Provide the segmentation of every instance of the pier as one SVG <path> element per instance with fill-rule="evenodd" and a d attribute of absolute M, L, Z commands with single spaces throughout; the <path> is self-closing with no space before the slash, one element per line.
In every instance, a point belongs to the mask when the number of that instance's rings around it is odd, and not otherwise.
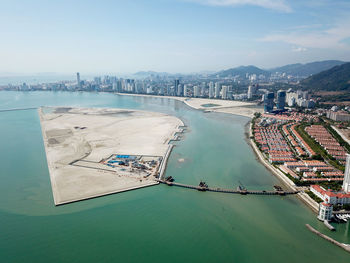
<path fill-rule="evenodd" d="M 285 191 L 281 190 L 275 191 L 267 191 L 261 190 L 263 191 L 253 190 L 239 189 L 235 190 L 233 189 L 229 189 L 210 187 L 206 187 L 190 185 L 162 180 L 156 180 L 160 183 L 165 184 L 169 186 L 174 186 L 201 191 L 218 192 L 223 193 L 238 194 L 245 195 L 249 194 L 256 195 L 291 195 L 296 194 L 300 191 Z"/>

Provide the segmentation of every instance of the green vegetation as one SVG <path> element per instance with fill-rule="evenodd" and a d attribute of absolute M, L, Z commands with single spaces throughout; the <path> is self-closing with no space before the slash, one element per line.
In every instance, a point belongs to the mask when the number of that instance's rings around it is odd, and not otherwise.
<path fill-rule="evenodd" d="M 309 77 L 301 82 L 301 85 L 313 91 L 350 91 L 350 63 L 347 63 L 337 66 Z M 344 100 L 343 96 L 339 96 L 338 100 Z M 348 93 L 346 97 L 350 97 L 350 93 Z"/>
<path fill-rule="evenodd" d="M 285 175 L 288 177 L 292 182 L 293 180 L 293 183 L 297 186 L 308 186 L 312 183 L 308 182 L 305 182 L 300 180 L 293 177 L 292 177 L 289 173 Z"/>
<path fill-rule="evenodd" d="M 318 203 L 322 202 L 323 200 L 315 195 L 315 194 L 310 191 L 305 191 L 305 193 L 307 193 L 312 199 Z"/>
<path fill-rule="evenodd" d="M 345 210 L 350 211 L 350 204 L 348 204 L 340 205 L 342 204 L 338 204 L 333 206 L 333 210 L 336 211 Z"/>
<path fill-rule="evenodd" d="M 213 76 L 226 77 L 238 75 L 243 76 L 247 75 L 246 74 L 246 73 L 259 75 L 262 74 L 268 76 L 271 74 L 270 72 L 266 71 L 254 66 L 250 65 L 251 66 L 242 66 L 225 70 L 220 71 L 213 74 Z"/>
<path fill-rule="evenodd" d="M 305 131 L 305 127 L 309 126 L 310 125 L 304 123 L 296 127 L 296 130 L 304 140 L 311 148 L 317 155 L 312 158 L 316 160 L 321 160 L 323 159 L 328 161 L 330 165 L 331 165 L 340 170 L 343 171 L 345 170 L 344 166 L 342 165 L 337 161 L 330 155 L 327 152 L 321 145 L 317 142 Z"/>
<path fill-rule="evenodd" d="M 326 189 L 331 189 L 335 191 L 340 191 L 342 187 L 342 182 L 336 181 L 334 181 L 330 182 L 327 181 L 323 182 L 317 183 L 321 186 Z"/>
<path fill-rule="evenodd" d="M 327 60 L 325 61 L 320 61 L 303 64 L 299 63 L 295 64 L 291 64 L 271 69 L 270 71 L 275 72 L 284 72 L 289 75 L 293 75 L 306 76 L 313 75 L 326 70 L 330 69 L 335 66 L 340 65 L 345 63 L 343 61 L 333 60 Z"/>

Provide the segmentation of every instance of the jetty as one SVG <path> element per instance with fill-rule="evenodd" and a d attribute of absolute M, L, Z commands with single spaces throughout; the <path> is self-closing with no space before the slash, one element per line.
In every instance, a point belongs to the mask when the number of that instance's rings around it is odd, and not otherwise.
<path fill-rule="evenodd" d="M 204 182 L 201 182 L 198 186 L 179 183 L 171 181 L 163 180 L 158 180 L 160 179 L 156 180 L 160 183 L 165 184 L 169 186 L 174 186 L 201 191 L 218 192 L 223 193 L 238 194 L 245 195 L 249 194 L 256 195 L 280 195 L 282 196 L 287 195 L 291 195 L 299 193 L 299 191 L 284 191 L 280 189 L 278 190 L 273 191 L 257 190 L 248 190 L 244 188 L 238 187 L 237 191 L 233 189 L 228 189 L 216 187 L 211 187 L 207 186 Z"/>
<path fill-rule="evenodd" d="M 304 225 L 312 232 L 328 241 L 338 246 L 338 247 L 342 248 L 346 251 L 350 253 L 350 245 L 348 244 L 341 243 L 328 236 L 323 234 L 312 227 L 308 224 Z"/>

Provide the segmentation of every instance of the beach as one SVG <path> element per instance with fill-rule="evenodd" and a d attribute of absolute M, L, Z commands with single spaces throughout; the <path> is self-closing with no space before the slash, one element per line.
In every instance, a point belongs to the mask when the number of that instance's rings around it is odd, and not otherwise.
<path fill-rule="evenodd" d="M 194 109 L 201 110 L 208 112 L 217 112 L 226 113 L 243 116 L 251 118 L 253 117 L 255 112 L 263 112 L 262 108 L 257 106 L 255 103 L 230 100 L 213 99 L 203 98 L 191 98 L 171 96 L 148 95 L 144 94 L 135 94 L 121 93 L 117 93 L 118 95 L 129 96 L 153 97 L 157 98 L 161 98 L 172 99 L 184 102 L 185 104 Z"/>

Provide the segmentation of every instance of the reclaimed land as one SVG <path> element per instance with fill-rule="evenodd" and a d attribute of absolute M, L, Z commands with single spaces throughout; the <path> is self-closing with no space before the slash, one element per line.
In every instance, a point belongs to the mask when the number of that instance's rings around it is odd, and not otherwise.
<path fill-rule="evenodd" d="M 158 113 L 142 111 L 118 109 L 58 108 L 39 108 L 39 113 L 52 188 L 55 205 L 59 205 L 96 197 L 158 184 L 156 180 L 156 175 L 140 178 L 137 174 L 128 176 L 122 175 L 100 162 L 114 154 L 121 154 L 143 156 L 158 156 L 163 157 L 161 167 L 165 167 L 166 157 L 170 146 L 169 141 L 175 137 L 177 132 L 181 131 L 182 121 L 174 116 Z M 88 164 L 87 167 L 74 165 L 77 162 Z"/>

